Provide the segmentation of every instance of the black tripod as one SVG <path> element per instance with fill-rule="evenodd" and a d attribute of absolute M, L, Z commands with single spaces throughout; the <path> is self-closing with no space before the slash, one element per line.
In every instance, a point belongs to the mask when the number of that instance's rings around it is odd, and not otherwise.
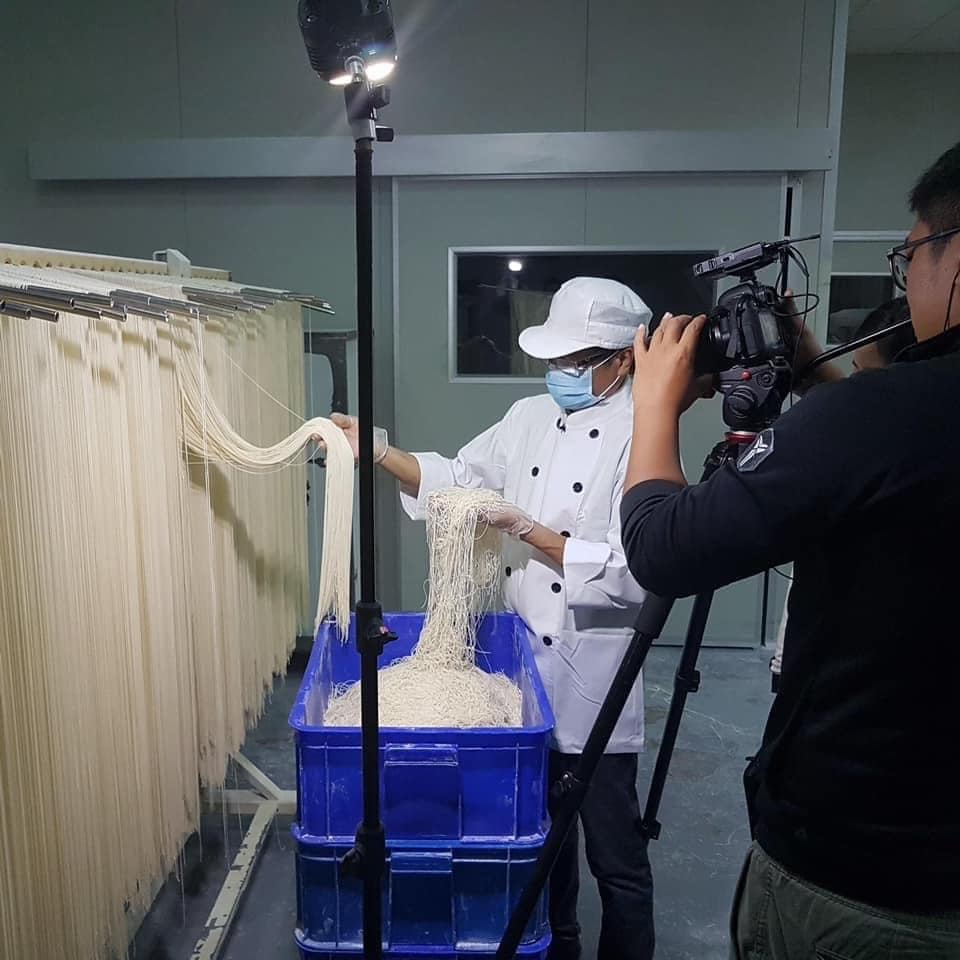
<path fill-rule="evenodd" d="M 649 594 L 638 615 L 632 639 L 597 716 L 575 769 L 565 774 L 553 789 L 560 802 L 532 876 L 517 902 L 496 955 L 497 960 L 509 960 L 514 957 L 530 918 L 542 894 L 565 839 L 581 808 L 587 789 L 651 647 L 662 631 L 674 601 Z M 679 664 L 675 675 L 674 688 L 644 812 L 638 827 L 646 840 L 658 838 L 661 827 L 657 816 L 687 696 L 699 688 L 700 676 L 696 666 L 713 597 L 713 590 L 696 595 Z M 741 451 L 755 439 L 756 433 L 748 431 L 729 432 L 705 460 L 701 483 L 728 461 L 736 459 Z"/>

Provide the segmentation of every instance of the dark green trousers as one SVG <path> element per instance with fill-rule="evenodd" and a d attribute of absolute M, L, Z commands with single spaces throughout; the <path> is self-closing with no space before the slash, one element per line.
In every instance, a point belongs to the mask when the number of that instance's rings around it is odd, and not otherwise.
<path fill-rule="evenodd" d="M 841 897 L 790 874 L 754 843 L 745 863 L 736 894 L 731 919 L 731 960 L 960 960 L 960 911 L 943 914 L 913 914 L 876 908 Z"/>

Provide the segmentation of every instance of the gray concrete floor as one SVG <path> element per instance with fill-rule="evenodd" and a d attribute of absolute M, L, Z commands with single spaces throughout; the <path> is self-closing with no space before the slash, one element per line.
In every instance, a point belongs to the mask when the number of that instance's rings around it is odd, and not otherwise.
<path fill-rule="evenodd" d="M 767 650 L 704 650 L 700 657 L 701 690 L 688 701 L 661 807 L 662 837 L 651 844 L 659 959 L 666 960 L 727 960 L 727 913 L 738 871 L 749 840 L 740 779 L 745 758 L 755 750 L 771 700 Z M 200 834 L 187 845 L 178 877 L 171 877 L 143 924 L 129 953 L 136 960 L 187 960 L 193 951 L 227 868 L 238 847 L 245 823 L 240 817 L 205 816 Z M 292 939 L 295 921 L 294 850 L 287 820 L 279 820 L 271 830 L 222 956 L 223 960 L 295 960 L 298 955 Z M 287 717 L 300 680 L 301 665 L 295 661 L 286 679 L 277 682 L 260 724 L 249 734 L 244 753 L 283 787 L 295 788 L 294 753 Z M 655 647 L 646 669 L 647 752 L 641 760 L 640 791 L 643 805 L 670 698 L 679 650 Z M 584 933 L 585 957 L 594 957 L 600 921 L 600 902 L 584 862 L 580 917 Z M 228 773 L 228 786 L 244 786 L 242 774 Z"/>

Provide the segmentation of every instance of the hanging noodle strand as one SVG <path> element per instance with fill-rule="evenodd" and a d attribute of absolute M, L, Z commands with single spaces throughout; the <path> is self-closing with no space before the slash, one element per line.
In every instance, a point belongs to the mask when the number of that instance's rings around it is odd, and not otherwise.
<path fill-rule="evenodd" d="M 315 630 L 327 614 L 333 614 L 343 634 L 349 621 L 350 544 L 353 513 L 354 461 L 352 450 L 342 430 L 327 418 L 314 418 L 303 423 L 291 434 L 271 446 L 259 446 L 243 438 L 232 426 L 211 397 L 199 358 L 187 355 L 179 365 L 183 438 L 188 451 L 205 462 L 224 464 L 252 472 L 271 472 L 284 465 L 298 462 L 301 453 L 318 436 L 326 449 L 325 505 L 322 557 Z"/>

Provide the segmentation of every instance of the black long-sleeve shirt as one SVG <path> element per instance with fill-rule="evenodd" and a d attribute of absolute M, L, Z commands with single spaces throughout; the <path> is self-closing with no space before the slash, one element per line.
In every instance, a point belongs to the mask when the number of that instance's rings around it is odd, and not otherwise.
<path fill-rule="evenodd" d="M 764 735 L 764 772 L 758 798 L 757 839 L 767 852 L 795 873 L 836 893 L 877 905 L 917 911 L 960 908 L 960 639 L 957 628 L 960 588 L 960 331 L 952 331 L 914 347 L 901 363 L 814 389 L 734 464 L 725 465 L 706 483 L 685 488 L 655 480 L 629 489 L 622 502 L 623 542 L 631 571 L 641 585 L 663 596 L 684 596 L 727 584 L 787 561 L 795 561 L 781 682 Z"/>

